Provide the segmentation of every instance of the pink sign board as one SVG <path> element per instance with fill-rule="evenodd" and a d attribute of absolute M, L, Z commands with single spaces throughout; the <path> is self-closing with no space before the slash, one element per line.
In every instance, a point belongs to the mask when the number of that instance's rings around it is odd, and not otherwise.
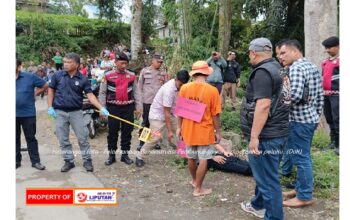
<path fill-rule="evenodd" d="M 206 105 L 197 101 L 181 97 L 178 97 L 176 103 L 174 114 L 181 117 L 197 122 L 201 122 L 202 119 L 205 111 Z"/>
<path fill-rule="evenodd" d="M 180 157 L 187 158 L 186 150 L 186 146 L 183 140 L 179 140 L 178 142 L 177 151 L 176 149 L 176 154 L 180 156 Z"/>

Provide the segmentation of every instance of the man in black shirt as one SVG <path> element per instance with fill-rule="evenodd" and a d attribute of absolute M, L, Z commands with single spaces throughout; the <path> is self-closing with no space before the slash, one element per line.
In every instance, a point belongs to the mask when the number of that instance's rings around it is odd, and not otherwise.
<path fill-rule="evenodd" d="M 278 71 L 281 67 L 277 61 L 272 58 L 272 45 L 269 39 L 263 38 L 258 38 L 251 41 L 249 48 L 249 58 L 253 69 L 249 77 L 247 85 L 246 95 L 243 99 L 241 107 L 241 128 L 245 138 L 249 141 L 248 150 L 248 158 L 256 183 L 255 196 L 249 201 L 241 203 L 241 208 L 245 211 L 261 218 L 270 219 L 284 219 L 282 203 L 282 192 L 279 180 L 278 170 L 280 157 L 283 151 L 283 147 L 287 139 L 288 133 L 288 126 L 289 108 L 277 98 L 281 91 L 282 79 Z"/>
<path fill-rule="evenodd" d="M 235 110 L 237 102 L 236 101 L 236 91 L 239 86 L 240 71 L 240 67 L 239 63 L 235 60 L 236 56 L 235 52 L 230 51 L 229 53 L 228 51 L 227 65 L 226 69 L 223 73 L 223 81 L 224 83 L 223 88 L 221 93 L 221 97 L 222 109 L 223 107 L 224 109 L 226 96 L 229 94 L 231 98 L 231 106 L 233 111 Z"/>

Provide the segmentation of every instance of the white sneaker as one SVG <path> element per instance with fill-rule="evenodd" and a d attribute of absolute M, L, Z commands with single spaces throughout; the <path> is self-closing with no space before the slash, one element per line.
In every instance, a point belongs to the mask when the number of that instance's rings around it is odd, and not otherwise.
<path fill-rule="evenodd" d="M 241 204 L 241 208 L 246 212 L 250 213 L 259 218 L 263 219 L 265 215 L 265 209 L 257 210 L 252 206 L 250 201 L 246 202 L 242 202 Z"/>

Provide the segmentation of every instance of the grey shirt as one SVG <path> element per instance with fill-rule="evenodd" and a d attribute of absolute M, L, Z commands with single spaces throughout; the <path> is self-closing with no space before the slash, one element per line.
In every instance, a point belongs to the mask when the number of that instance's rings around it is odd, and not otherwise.
<path fill-rule="evenodd" d="M 141 94 L 141 102 L 147 104 L 152 104 L 154 98 L 156 94 L 159 89 L 167 80 L 167 76 L 165 72 L 161 70 L 156 70 L 151 67 L 153 66 L 149 66 L 142 69 L 140 75 L 138 83 L 138 88 L 140 89 L 139 93 Z"/>

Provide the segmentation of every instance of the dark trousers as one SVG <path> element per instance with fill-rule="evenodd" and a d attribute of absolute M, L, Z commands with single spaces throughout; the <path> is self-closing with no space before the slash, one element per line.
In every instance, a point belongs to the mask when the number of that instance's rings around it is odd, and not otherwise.
<path fill-rule="evenodd" d="M 59 70 L 61 70 L 63 69 L 63 64 L 55 64 L 57 72 Z"/>
<path fill-rule="evenodd" d="M 210 83 L 212 82 L 208 83 L 212 85 L 212 86 L 216 87 L 219 93 L 220 94 L 221 94 L 223 83 Z"/>
<path fill-rule="evenodd" d="M 107 138 L 109 155 L 111 155 L 115 156 L 115 151 L 117 150 L 117 146 L 119 130 L 121 130 L 121 147 L 122 153 L 127 153 L 130 149 L 132 134 L 133 129 L 133 125 L 128 124 L 116 119 L 109 117 L 108 122 L 108 134 Z M 121 118 L 131 122 L 134 122 L 134 114 L 135 106 L 134 104 L 130 104 L 128 105 L 121 106 L 111 105 L 107 105 L 107 108 L 110 114 L 114 115 Z"/>
<path fill-rule="evenodd" d="M 152 104 L 147 104 L 143 103 L 143 107 L 142 120 L 143 118 L 142 123 L 142 125 L 140 126 L 145 127 L 149 128 L 150 126 L 149 117 L 149 113 L 151 105 Z M 144 144 L 144 142 L 142 141 L 140 141 L 140 146 L 143 146 Z M 141 128 L 139 131 L 139 135 L 141 134 L 142 130 Z"/>
<path fill-rule="evenodd" d="M 39 163 L 40 159 L 38 149 L 38 143 L 36 137 L 35 139 L 36 129 L 36 117 L 34 116 L 32 117 L 16 117 L 16 163 L 21 163 L 22 158 L 21 151 L 21 127 L 23 128 L 24 134 L 27 144 L 28 151 L 30 158 L 32 164 Z"/>
<path fill-rule="evenodd" d="M 334 143 L 337 148 L 339 147 L 339 96 L 324 96 L 324 114 L 327 122 L 330 128 L 330 132 L 331 140 Z"/>

